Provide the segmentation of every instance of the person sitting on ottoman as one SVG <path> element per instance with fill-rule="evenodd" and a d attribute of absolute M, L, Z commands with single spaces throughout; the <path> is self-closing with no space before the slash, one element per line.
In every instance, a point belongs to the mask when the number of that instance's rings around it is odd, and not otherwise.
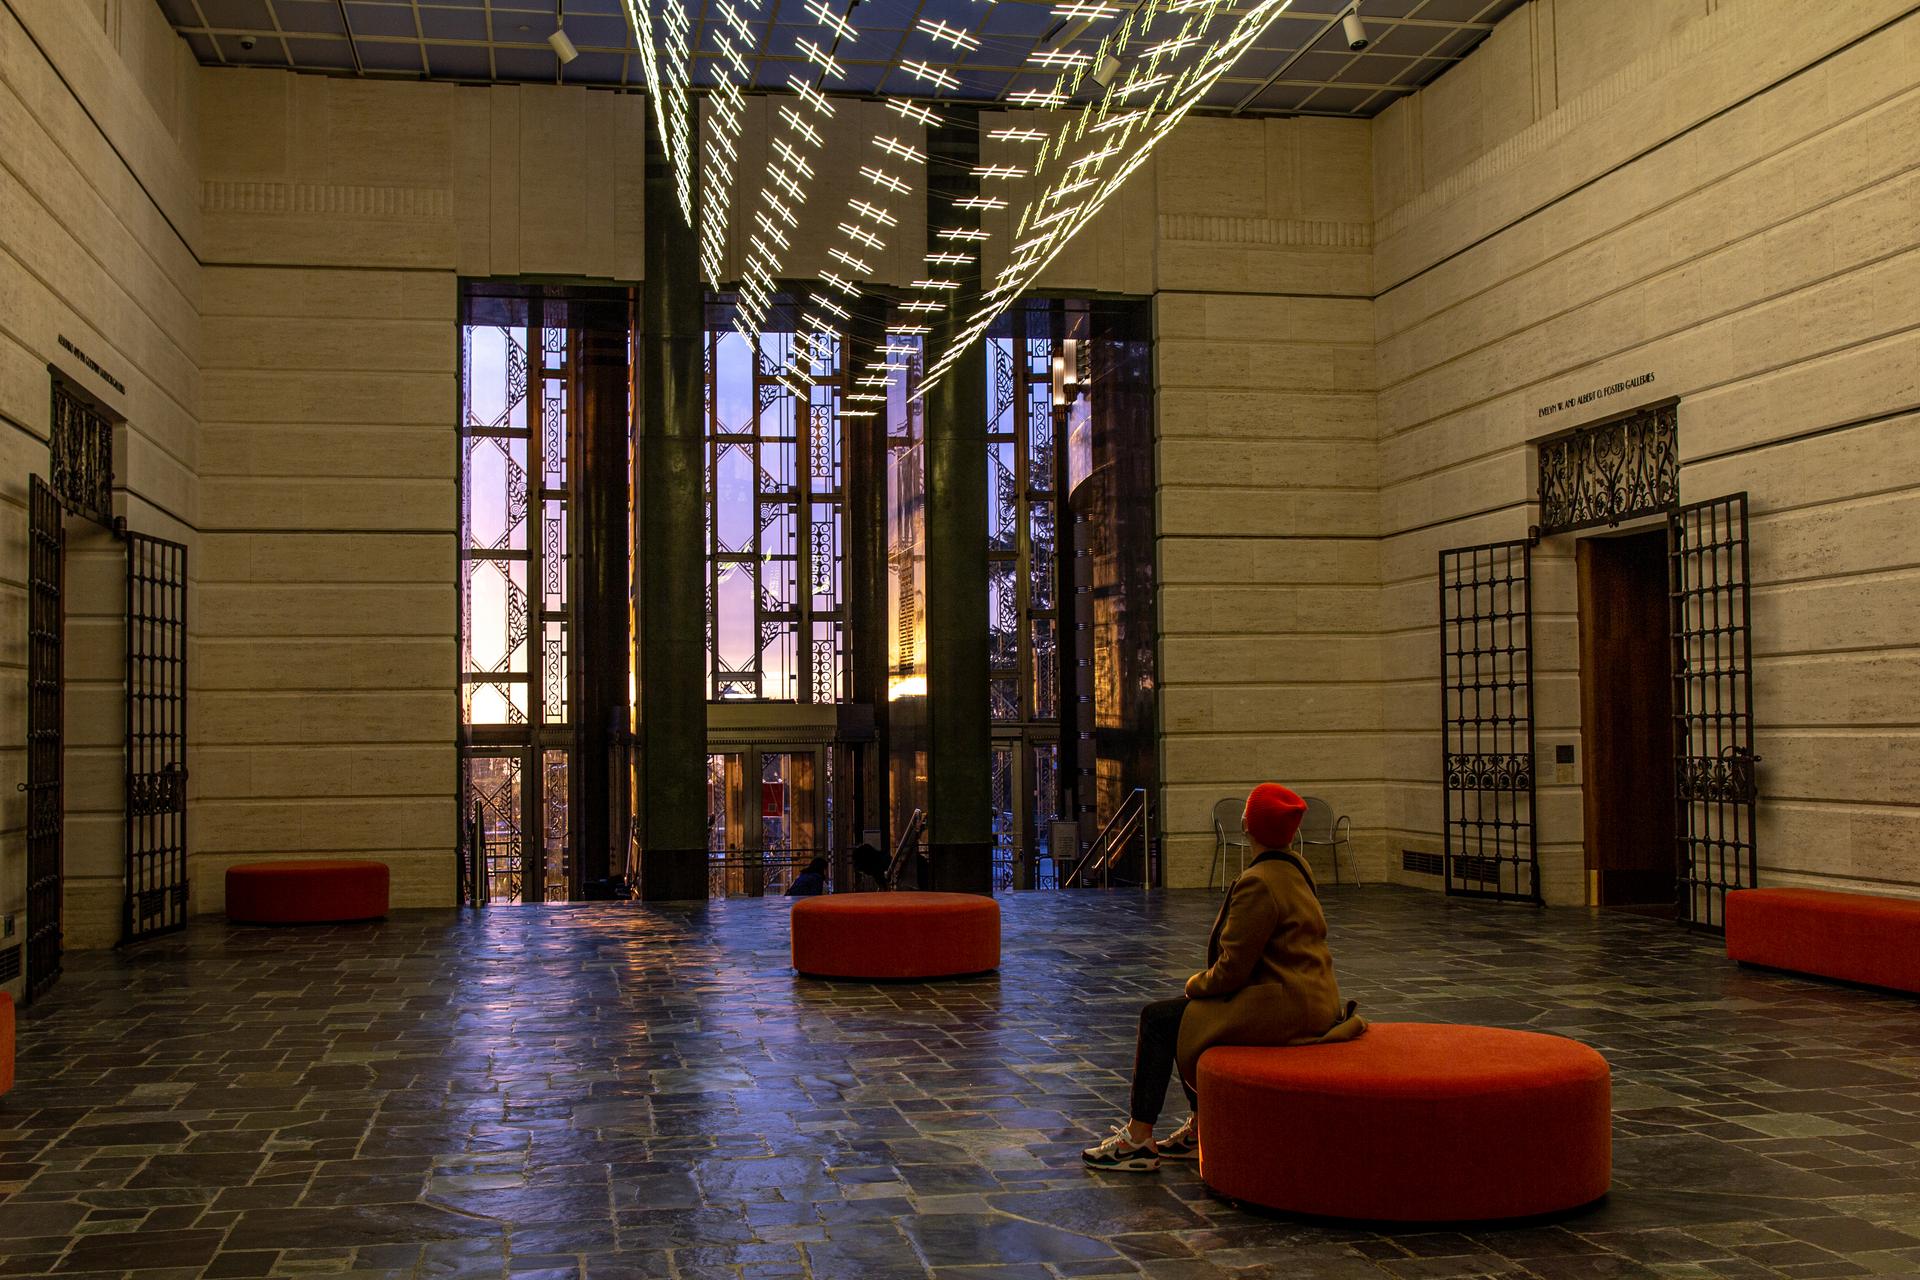
<path fill-rule="evenodd" d="M 1343 1041 L 1361 1035 L 1366 1027 L 1353 1002 L 1342 1003 L 1327 944 L 1327 929 L 1310 869 L 1290 848 L 1307 806 L 1296 793 L 1275 783 L 1263 783 L 1250 794 L 1242 819 L 1254 859 L 1233 884 L 1211 930 L 1206 969 L 1187 979 L 1184 996 L 1145 1005 L 1140 1017 L 1128 1123 L 1115 1126 L 1109 1137 L 1082 1153 L 1087 1167 L 1100 1170 L 1145 1171 L 1157 1168 L 1161 1159 L 1193 1160 L 1199 1151 L 1194 1115 L 1157 1145 L 1152 1134 L 1175 1066 L 1190 1105 L 1198 1108 L 1193 1083 L 1200 1054 L 1214 1045 L 1291 1045 Z"/>

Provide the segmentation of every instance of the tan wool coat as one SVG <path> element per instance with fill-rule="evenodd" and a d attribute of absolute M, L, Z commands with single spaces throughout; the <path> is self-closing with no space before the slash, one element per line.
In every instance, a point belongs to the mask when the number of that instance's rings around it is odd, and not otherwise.
<path fill-rule="evenodd" d="M 1214 1045 L 1292 1045 L 1353 1039 L 1367 1028 L 1351 1003 L 1343 1006 L 1327 943 L 1327 928 L 1310 871 L 1297 855 L 1277 850 L 1262 856 L 1234 882 L 1213 926 L 1207 952 L 1207 968 L 1187 980 L 1185 992 L 1191 1001 L 1181 1020 L 1176 1058 L 1183 1079 L 1192 1084 L 1199 1055 Z"/>

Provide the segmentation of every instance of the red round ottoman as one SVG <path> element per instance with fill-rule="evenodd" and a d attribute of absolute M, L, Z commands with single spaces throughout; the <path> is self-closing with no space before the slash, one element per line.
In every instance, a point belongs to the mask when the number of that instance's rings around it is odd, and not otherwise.
<path fill-rule="evenodd" d="M 793 967 L 804 975 L 869 979 L 919 979 L 979 973 L 997 969 L 1000 957 L 1000 910 L 994 898 L 976 894 L 898 891 L 826 895 L 796 900 L 791 912 L 791 950 Z"/>
<path fill-rule="evenodd" d="M 1351 1042 L 1283 1048 L 1215 1047 L 1198 1061 L 1200 1175 L 1225 1196 L 1284 1211 L 1347 1219 L 1406 1222 L 1454 1222 L 1526 1217 L 1582 1206 L 1602 1196 L 1611 1184 L 1610 1069 L 1600 1053 L 1574 1040 L 1538 1033 L 1459 1025 L 1381 1023 Z"/>
<path fill-rule="evenodd" d="M 354 860 L 308 860 L 234 865 L 225 874 L 226 907 L 228 918 L 235 923 L 326 923 L 365 920 L 386 916 L 389 904 L 389 869 L 385 863 Z"/>

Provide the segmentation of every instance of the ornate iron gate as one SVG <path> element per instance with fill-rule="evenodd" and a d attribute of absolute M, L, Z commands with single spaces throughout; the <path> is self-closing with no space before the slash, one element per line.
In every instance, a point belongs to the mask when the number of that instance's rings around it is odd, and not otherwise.
<path fill-rule="evenodd" d="M 1531 640 L 1531 540 L 1516 540 L 1442 551 L 1439 560 L 1446 893 L 1540 903 L 1535 806 Z"/>
<path fill-rule="evenodd" d="M 64 800 L 63 781 L 63 517 L 59 500 L 49 485 L 35 475 L 30 478 L 27 687 L 27 781 L 21 786 L 27 795 L 26 999 L 30 1002 L 51 987 L 61 974 L 62 936 Z"/>
<path fill-rule="evenodd" d="M 126 613 L 126 805 L 127 898 L 122 941 L 132 942 L 184 926 L 188 895 L 186 855 L 186 633 L 187 548 L 181 544 L 138 533 L 127 534 Z"/>
<path fill-rule="evenodd" d="M 1756 884 L 1755 824 L 1757 792 L 1753 738 L 1747 495 L 1743 492 L 1678 508 L 1669 518 L 1669 533 L 1676 818 L 1675 830 L 1680 919 L 1700 928 L 1723 929 L 1725 892 Z"/>

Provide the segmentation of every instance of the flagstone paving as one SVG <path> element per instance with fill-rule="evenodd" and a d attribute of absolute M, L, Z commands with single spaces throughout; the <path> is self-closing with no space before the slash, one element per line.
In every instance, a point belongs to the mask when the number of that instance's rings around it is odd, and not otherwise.
<path fill-rule="evenodd" d="M 1324 891 L 1342 985 L 1371 1017 L 1484 1023 L 1556 1031 L 1598 1046 L 1616 1073 L 1615 1189 L 1603 1204 L 1542 1224 L 1398 1231 L 1285 1219 L 1219 1200 L 1181 1165 L 1150 1175 L 1087 1175 L 1076 1154 L 1121 1117 L 1137 1006 L 1171 991 L 1197 963 L 1218 897 L 1202 891 L 1007 895 L 1002 973 L 940 984 L 879 985 L 801 980 L 786 966 L 786 902 L 738 899 L 672 909 L 613 904 L 402 913 L 384 924 L 309 930 L 240 929 L 209 921 L 126 952 L 70 954 L 62 983 L 21 1019 L 18 1087 L 0 1102 L 0 1277 L 53 1274 L 158 1280 L 282 1276 L 892 1280 L 1027 1280 L 1137 1274 L 1174 1280 L 1377 1277 L 1920 1276 L 1920 1001 L 1731 966 L 1714 941 L 1654 919 L 1448 900 L 1414 890 L 1375 886 Z"/>

